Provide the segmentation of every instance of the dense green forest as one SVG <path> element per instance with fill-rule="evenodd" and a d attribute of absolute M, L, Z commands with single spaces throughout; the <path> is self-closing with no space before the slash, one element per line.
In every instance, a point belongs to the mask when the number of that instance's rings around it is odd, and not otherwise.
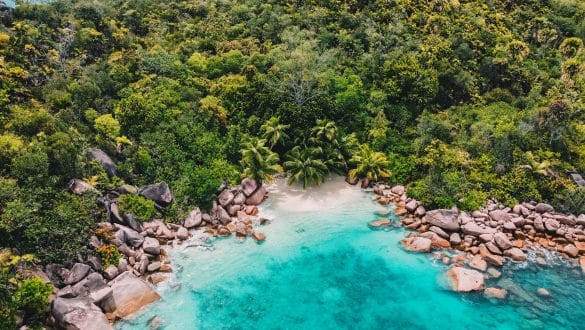
<path fill-rule="evenodd" d="M 567 174 L 585 172 L 585 3 L 579 0 L 468 1 L 462 0 L 282 1 L 232 0 L 190 1 L 168 0 L 64 0 L 32 5 L 21 1 L 16 8 L 0 10 L 0 246 L 13 249 L 1 257 L 3 314 L 19 308 L 37 308 L 43 287 L 37 283 L 18 285 L 10 276 L 19 262 L 66 262 L 87 251 L 87 236 L 104 215 L 91 194 L 73 195 L 66 190 L 70 179 L 83 179 L 103 192 L 125 183 L 137 185 L 166 181 L 172 189 L 177 201 L 163 215 L 169 221 L 180 218 L 195 205 L 207 208 L 218 186 L 227 179 L 235 183 L 243 174 L 263 181 L 280 172 L 306 186 L 322 182 L 328 173 L 350 174 L 352 179 L 408 184 L 408 193 L 430 207 L 457 207 L 472 211 L 493 197 L 509 205 L 519 201 L 546 200 L 565 212 L 585 213 L 585 188 L 578 188 Z M 110 177 L 98 163 L 86 160 L 90 148 L 101 148 L 117 162 L 117 175 Z M 127 203 L 147 218 L 161 215 L 143 200 L 131 200 Z"/>

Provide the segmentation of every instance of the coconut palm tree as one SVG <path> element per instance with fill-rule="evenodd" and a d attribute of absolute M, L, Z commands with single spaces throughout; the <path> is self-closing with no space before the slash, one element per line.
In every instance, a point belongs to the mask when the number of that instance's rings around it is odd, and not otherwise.
<path fill-rule="evenodd" d="M 241 151 L 242 155 L 241 164 L 243 168 L 243 175 L 251 179 L 257 180 L 260 186 L 263 181 L 270 182 L 273 178 L 273 176 L 283 172 L 282 168 L 279 164 L 279 156 L 275 153 L 265 146 L 266 140 L 260 139 L 252 139 L 244 144 L 244 147 Z"/>
<path fill-rule="evenodd" d="M 362 144 L 356 154 L 349 160 L 353 168 L 348 172 L 349 176 L 351 180 L 362 179 L 362 186 L 367 187 L 371 181 L 377 181 L 383 178 L 389 177 L 390 173 L 388 169 L 389 165 L 389 161 L 383 153 L 373 151 L 370 146 L 366 144 Z"/>
<path fill-rule="evenodd" d="M 264 123 L 260 128 L 262 132 L 262 138 L 267 140 L 270 144 L 270 148 L 273 149 L 276 144 L 283 139 L 287 139 L 288 135 L 284 131 L 290 127 L 290 125 L 285 125 L 280 123 L 279 117 L 272 117 Z"/>
<path fill-rule="evenodd" d="M 314 139 L 320 141 L 324 140 L 330 142 L 334 141 L 337 134 L 337 127 L 335 122 L 325 119 L 317 119 L 316 126 L 311 129 L 312 134 Z"/>
<path fill-rule="evenodd" d="M 301 181 L 304 188 L 312 184 L 320 185 L 324 180 L 329 171 L 325 162 L 320 159 L 323 153 L 322 149 L 318 147 L 301 149 L 299 146 L 296 146 L 286 154 L 287 161 L 283 164 L 289 175 L 288 184 L 291 184 L 297 181 Z"/>

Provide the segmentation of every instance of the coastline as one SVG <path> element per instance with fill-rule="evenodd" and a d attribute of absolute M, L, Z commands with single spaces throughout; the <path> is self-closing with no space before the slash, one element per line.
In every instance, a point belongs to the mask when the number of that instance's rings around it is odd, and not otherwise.
<path fill-rule="evenodd" d="M 209 214 L 194 209 L 180 224 L 167 223 L 157 220 L 143 223 L 143 239 L 154 238 L 159 245 L 150 246 L 128 249 L 123 245 L 136 239 L 128 227 L 116 224 L 100 225 L 116 232 L 113 236 L 121 239 L 120 249 L 125 256 L 116 269 L 120 275 L 114 276 L 105 271 L 103 277 L 112 277 L 107 284 L 113 291 L 99 285 L 101 291 L 111 291 L 94 304 L 100 306 L 113 326 L 116 320 L 135 317 L 141 310 L 161 298 L 154 286 L 172 279 L 171 249 L 187 249 L 204 245 L 206 240 L 221 237 L 235 236 L 239 239 L 253 238 L 260 244 L 266 237 L 258 229 L 271 221 L 262 217 L 258 205 L 267 199 L 270 193 L 271 202 L 279 202 L 279 206 L 309 212 L 323 212 L 328 204 L 327 199 L 336 198 L 336 190 L 351 186 L 344 182 L 339 186 L 332 186 L 326 191 L 320 188 L 308 188 L 319 192 L 320 199 L 308 204 L 306 196 L 311 195 L 310 191 L 286 187 L 286 193 L 282 193 L 284 183 L 283 179 L 274 185 L 259 187 L 248 193 L 247 199 L 235 198 L 241 194 L 248 181 L 237 187 L 228 187 L 222 191 Z M 463 223 L 466 213 L 455 210 L 426 210 L 416 201 L 407 197 L 403 186 L 392 187 L 377 183 L 372 189 L 359 189 L 365 193 L 372 192 L 376 202 L 385 207 L 392 206 L 393 210 L 378 215 L 385 216 L 392 212 L 400 219 L 398 225 L 410 230 L 402 242 L 406 251 L 432 253 L 434 258 L 451 268 L 446 272 L 451 290 L 462 292 L 483 291 L 487 297 L 502 298 L 506 296 L 506 288 L 484 287 L 484 278 L 498 276 L 498 268 L 509 262 L 525 262 L 528 255 L 539 254 L 538 249 L 542 244 L 524 239 L 520 246 L 519 239 L 513 239 L 511 231 L 503 230 L 505 222 L 496 224 L 493 231 L 484 223 L 473 228 L 475 232 L 468 231 L 473 219 Z M 147 299 L 129 299 L 132 306 L 113 308 L 107 304 L 120 277 L 125 285 L 138 286 L 140 295 L 146 294 Z M 71 292 L 79 291 L 80 283 L 87 287 L 88 274 L 86 278 L 60 289 L 56 296 L 62 299 L 76 299 Z M 515 214 L 514 209 L 522 214 L 520 207 L 510 209 L 491 203 L 485 210 L 487 218 L 505 214 Z M 371 229 L 378 229 L 397 225 L 385 217 L 369 223 Z M 551 251 L 558 252 L 576 265 L 577 261 L 565 252 L 566 247 L 555 242 L 555 246 L 546 245 Z M 258 191 L 262 191 L 254 199 L 257 205 L 243 204 Z M 552 243 L 551 233 L 545 232 L 542 236 Z M 493 252 L 494 248 L 490 243 L 502 250 L 500 254 Z M 540 264 L 546 259 L 535 257 L 535 261 Z M 435 213 L 441 215 L 438 220 L 430 217 Z M 198 236 L 198 241 L 190 245 L 194 236 Z M 510 237 L 507 242 L 498 232 Z M 469 245 L 469 236 L 477 237 Z M 521 252 L 505 253 L 512 249 L 517 249 Z M 511 244 L 507 249 L 501 248 L 502 244 Z M 95 317 L 102 318 L 95 310 Z M 171 287 L 182 283 L 170 283 Z M 460 235 L 458 242 L 454 234 Z M 158 254 L 152 252 L 158 248 Z M 57 322 L 59 315 L 54 315 Z"/>
<path fill-rule="evenodd" d="M 400 217 L 400 225 L 411 230 L 401 242 L 405 250 L 417 253 L 435 253 L 434 257 L 450 267 L 446 274 L 449 279 L 452 290 L 460 292 L 483 291 L 487 297 L 503 299 L 507 293 L 506 287 L 484 287 L 484 278 L 498 277 L 502 274 L 497 270 L 507 263 L 534 262 L 544 267 L 548 264 L 543 251 L 553 252 L 573 266 L 585 273 L 585 215 L 569 215 L 556 212 L 549 204 L 535 202 L 518 204 L 510 208 L 493 201 L 481 209 L 471 212 L 460 211 L 455 208 L 450 209 L 426 210 L 421 203 L 407 196 L 405 187 L 400 185 L 391 187 L 384 184 L 376 184 L 373 189 L 376 201 L 382 205 L 394 205 L 395 214 Z M 376 227 L 389 226 L 388 222 L 381 219 L 370 224 Z M 456 252 L 450 256 L 441 251 Z M 528 255 L 534 256 L 529 260 Z"/>

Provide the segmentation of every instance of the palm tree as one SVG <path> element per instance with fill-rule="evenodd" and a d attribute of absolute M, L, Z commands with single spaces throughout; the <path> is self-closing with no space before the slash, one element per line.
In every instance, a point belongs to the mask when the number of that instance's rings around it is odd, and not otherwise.
<path fill-rule="evenodd" d="M 317 119 L 316 126 L 311 129 L 312 134 L 315 139 L 320 141 L 325 140 L 331 143 L 335 138 L 337 134 L 337 128 L 335 122 L 325 119 Z"/>
<path fill-rule="evenodd" d="M 265 146 L 266 140 L 260 139 L 252 139 L 244 144 L 244 147 L 241 151 L 242 155 L 241 164 L 244 170 L 243 173 L 245 177 L 258 181 L 260 186 L 263 181 L 270 182 L 273 178 L 273 176 L 283 172 L 282 167 L 278 164 L 279 160 L 279 156 L 275 153 Z"/>
<path fill-rule="evenodd" d="M 318 147 L 312 148 L 305 148 L 301 150 L 300 146 L 296 146 L 286 154 L 287 161 L 283 164 L 290 176 L 288 180 L 289 185 L 297 181 L 302 181 L 304 189 L 311 184 L 320 185 L 324 180 L 328 172 L 328 166 L 318 157 L 322 156 L 322 149 Z"/>
<path fill-rule="evenodd" d="M 390 172 L 388 170 L 389 162 L 384 154 L 380 152 L 376 152 L 371 149 L 369 145 L 365 144 L 362 144 L 357 153 L 350 160 L 350 164 L 354 167 L 349 172 L 349 177 L 353 180 L 362 178 L 362 187 L 367 187 L 371 181 L 377 181 L 382 178 L 386 178 L 390 176 Z"/>
<path fill-rule="evenodd" d="M 260 128 L 261 131 L 263 131 L 262 138 L 267 140 L 270 144 L 271 150 L 280 140 L 288 138 L 288 135 L 284 131 L 290 127 L 290 125 L 285 125 L 280 123 L 279 117 L 272 117 L 264 123 Z"/>

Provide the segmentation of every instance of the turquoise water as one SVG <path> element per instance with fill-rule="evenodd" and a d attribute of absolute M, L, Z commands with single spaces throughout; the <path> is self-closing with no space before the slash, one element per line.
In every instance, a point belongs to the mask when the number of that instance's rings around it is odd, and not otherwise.
<path fill-rule="evenodd" d="M 366 223 L 377 218 L 374 212 L 383 208 L 372 201 L 372 195 L 346 185 L 336 178 L 322 187 L 304 192 L 279 185 L 271 188 L 270 198 L 262 208 L 262 214 L 274 220 L 259 228 L 268 238 L 262 245 L 250 239 L 243 241 L 233 238 L 212 240 L 207 242 L 196 239 L 189 243 L 208 247 L 179 247 L 171 252 L 175 269 L 173 280 L 159 287 L 162 299 L 131 320 L 118 323 L 117 328 L 122 330 L 149 329 L 148 321 L 157 315 L 163 320 L 160 329 L 437 329 L 555 329 L 580 328 L 585 315 L 581 303 L 585 299 L 582 275 L 564 268 L 540 268 L 516 266 L 503 272 L 511 275 L 516 295 L 502 303 L 486 300 L 479 294 L 460 295 L 444 289 L 442 274 L 447 267 L 430 259 L 431 255 L 408 254 L 400 248 L 399 240 L 404 237 L 404 229 L 396 228 L 384 231 L 371 231 Z M 540 286 L 551 290 L 551 298 L 540 299 L 535 293 Z"/>

